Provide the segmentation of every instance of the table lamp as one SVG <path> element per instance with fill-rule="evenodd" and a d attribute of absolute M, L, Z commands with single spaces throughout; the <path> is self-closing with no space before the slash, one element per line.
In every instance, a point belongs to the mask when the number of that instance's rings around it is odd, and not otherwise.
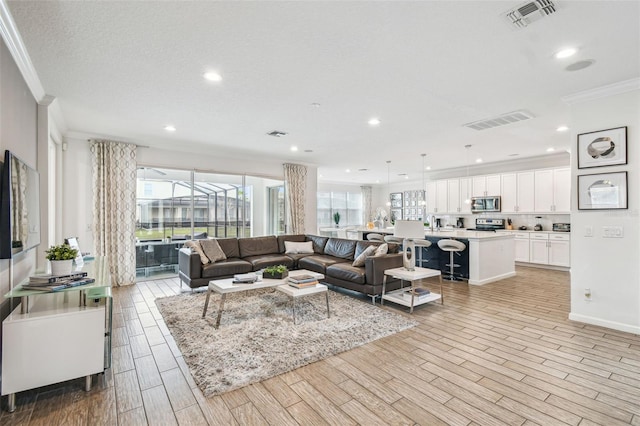
<path fill-rule="evenodd" d="M 403 238 L 403 265 L 406 270 L 411 271 L 415 271 L 415 240 L 424 240 L 425 237 L 424 226 L 421 221 L 413 221 L 397 220 L 394 229 L 394 236 L 396 237 Z"/>

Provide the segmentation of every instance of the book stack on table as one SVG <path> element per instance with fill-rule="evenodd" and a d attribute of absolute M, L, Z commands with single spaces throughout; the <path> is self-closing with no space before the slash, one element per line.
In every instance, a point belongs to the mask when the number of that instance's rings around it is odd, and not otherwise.
<path fill-rule="evenodd" d="M 414 300 L 418 300 L 418 301 L 426 298 L 430 296 L 431 292 L 427 289 L 417 287 L 419 288 L 414 288 L 411 290 L 404 292 L 404 296 L 407 300 L 411 300 L 412 296 L 414 297 Z"/>
<path fill-rule="evenodd" d="M 293 287 L 298 288 L 303 288 L 312 287 L 318 284 L 317 278 L 312 275 L 306 274 L 298 275 L 294 277 L 288 277 L 288 284 Z"/>
<path fill-rule="evenodd" d="M 87 272 L 77 272 L 66 275 L 58 275 L 44 274 L 31 276 L 28 284 L 23 285 L 21 289 L 28 290 L 35 290 L 47 292 L 54 292 L 73 287 L 81 286 L 93 283 L 96 279 L 87 277 Z"/>

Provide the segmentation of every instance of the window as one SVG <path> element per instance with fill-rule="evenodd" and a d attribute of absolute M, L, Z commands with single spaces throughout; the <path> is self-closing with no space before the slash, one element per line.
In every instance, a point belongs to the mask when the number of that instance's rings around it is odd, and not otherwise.
<path fill-rule="evenodd" d="M 332 191 L 328 192 L 317 192 L 317 219 L 318 227 L 331 227 L 336 225 L 333 216 L 337 211 L 340 215 L 339 226 L 358 226 L 362 225 L 362 194 L 359 192 L 343 192 Z"/>

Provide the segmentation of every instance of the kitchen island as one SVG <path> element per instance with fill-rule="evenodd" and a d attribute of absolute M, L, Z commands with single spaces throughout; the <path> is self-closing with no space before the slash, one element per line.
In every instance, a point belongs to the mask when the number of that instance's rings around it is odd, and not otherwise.
<path fill-rule="evenodd" d="M 416 264 L 423 267 L 440 270 L 444 273 L 448 272 L 449 253 L 442 251 L 436 244 L 441 239 L 455 239 L 464 243 L 467 247 L 459 256 L 455 254 L 455 263 L 462 265 L 455 270 L 457 276 L 468 280 L 469 284 L 476 285 L 481 285 L 511 277 L 516 275 L 515 268 L 515 248 L 514 235 L 508 233 L 473 231 L 452 228 L 436 231 L 425 229 L 425 238 L 433 244 L 428 248 L 422 248 L 417 254 Z M 386 235 L 393 235 L 394 228 L 374 229 L 358 228 L 358 239 L 366 239 L 367 233 L 376 233 Z"/>

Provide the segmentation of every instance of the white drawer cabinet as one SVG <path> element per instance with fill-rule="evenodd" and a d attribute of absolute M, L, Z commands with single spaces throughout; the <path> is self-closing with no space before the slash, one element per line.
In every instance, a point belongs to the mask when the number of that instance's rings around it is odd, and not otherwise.
<path fill-rule="evenodd" d="M 548 264 L 548 233 L 531 233 L 530 236 L 530 263 Z"/>
<path fill-rule="evenodd" d="M 514 238 L 515 248 L 515 261 L 522 262 L 530 262 L 530 245 L 529 233 L 516 233 Z"/>
<path fill-rule="evenodd" d="M 543 264 L 557 266 L 570 267 L 570 235 L 566 234 L 546 233 L 531 233 L 529 237 L 529 252 L 530 263 Z"/>

